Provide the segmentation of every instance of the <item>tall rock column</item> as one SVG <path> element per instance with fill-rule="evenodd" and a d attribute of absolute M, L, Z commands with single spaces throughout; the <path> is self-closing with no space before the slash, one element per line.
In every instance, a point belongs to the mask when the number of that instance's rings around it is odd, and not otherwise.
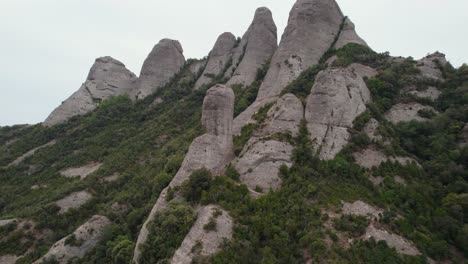
<path fill-rule="evenodd" d="M 195 139 L 191 145 L 179 170 L 167 188 L 162 191 L 161 194 L 140 231 L 136 245 L 133 259 L 134 263 L 139 263 L 139 259 L 141 254 L 140 246 L 146 242 L 149 233 L 147 225 L 154 220 L 156 214 L 167 207 L 167 203 L 166 198 L 169 188 L 174 188 L 181 185 L 184 181 L 188 180 L 193 171 L 204 168 L 209 170 L 214 174 L 222 172 L 227 164 L 234 158 L 232 136 L 232 128 L 234 105 L 234 94 L 232 90 L 223 85 L 216 85 L 208 90 L 203 103 L 202 124 L 207 133 Z"/>
<path fill-rule="evenodd" d="M 181 69 L 185 63 L 185 58 L 183 54 L 183 50 L 181 45 L 178 41 L 169 39 L 163 39 L 156 45 L 146 59 L 142 67 L 137 87 L 133 92 L 133 98 L 142 99 L 155 92 L 170 81 Z"/>
<path fill-rule="evenodd" d="M 270 67 L 264 81 L 261 86 L 256 101 L 248 109 L 237 117 L 234 121 L 234 134 L 239 134 L 242 127 L 252 121 L 251 116 L 264 105 L 275 101 L 282 91 L 288 84 L 299 76 L 303 71 L 312 66 L 318 64 L 320 59 L 327 50 L 330 49 L 339 33 L 344 17 L 340 9 L 335 0 L 297 0 L 290 13 L 288 23 L 279 46 L 271 61 Z"/>
<path fill-rule="evenodd" d="M 230 68 L 226 71 L 225 76 L 227 78 L 232 77 L 227 83 L 228 87 L 235 84 L 240 84 L 245 87 L 250 85 L 255 81 L 257 70 L 260 68 L 272 57 L 278 46 L 277 41 L 277 28 L 273 20 L 271 11 L 267 7 L 262 7 L 257 9 L 252 23 L 244 35 L 239 46 L 235 49 L 233 57 L 233 62 Z"/>
<path fill-rule="evenodd" d="M 229 67 L 229 63 L 232 63 L 233 50 L 236 46 L 238 44 L 235 36 L 232 33 L 226 32 L 219 36 L 214 46 L 209 55 L 208 61 L 203 72 L 203 73 L 196 83 L 194 89 L 199 89 L 203 85 L 212 83 L 215 78 L 221 74 L 224 74 L 224 70 Z"/>
<path fill-rule="evenodd" d="M 127 69 L 123 63 L 110 57 L 102 57 L 97 59 L 92 67 L 84 84 L 72 95 L 53 111 L 43 123 L 46 126 L 51 126 L 65 122 L 72 117 L 80 115 L 84 115 L 96 109 L 101 101 L 105 100 L 113 96 L 129 94 L 133 88 L 137 79 L 135 75 Z"/>

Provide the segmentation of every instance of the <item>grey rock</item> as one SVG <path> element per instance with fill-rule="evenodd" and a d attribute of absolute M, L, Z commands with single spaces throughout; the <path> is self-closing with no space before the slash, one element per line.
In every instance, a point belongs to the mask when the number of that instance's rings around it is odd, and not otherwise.
<path fill-rule="evenodd" d="M 439 113 L 435 109 L 429 106 L 425 106 L 418 103 L 412 103 L 402 104 L 402 103 L 393 106 L 389 111 L 385 113 L 385 118 L 394 124 L 397 124 L 401 122 L 420 121 L 426 121 L 429 119 L 419 116 L 418 112 L 421 110 L 429 110 L 435 113 Z"/>
<path fill-rule="evenodd" d="M 92 111 L 98 107 L 101 101 L 105 100 L 111 97 L 125 94 L 129 94 L 134 87 L 137 78 L 133 73 L 126 69 L 124 64 L 110 57 L 97 58 L 91 69 L 85 82 L 78 91 L 73 94 L 51 113 L 43 123 L 44 126 L 51 126 L 65 122 L 72 117 L 80 115 L 84 115 Z"/>
<path fill-rule="evenodd" d="M 60 200 L 56 201 L 55 203 L 60 209 L 59 214 L 61 214 L 65 213 L 69 210 L 78 208 L 85 204 L 90 200 L 92 199 L 92 195 L 89 192 L 85 191 L 81 191 L 79 192 L 74 192 Z"/>
<path fill-rule="evenodd" d="M 354 215 L 367 217 L 371 219 L 379 219 L 381 214 L 383 214 L 384 210 L 380 209 L 378 209 L 362 201 L 359 200 L 352 203 L 345 203 L 343 204 L 342 213 L 345 215 Z"/>
<path fill-rule="evenodd" d="M 236 169 L 239 173 L 241 182 L 247 185 L 248 188 L 254 190 L 258 187 L 260 188 L 262 192 L 267 192 L 271 189 L 278 189 L 281 185 L 282 181 L 278 175 L 279 169 L 283 164 L 289 167 L 293 165 L 291 159 L 293 148 L 289 143 L 272 140 L 268 140 L 264 141 L 253 137 L 247 144 L 240 156 L 233 164 Z"/>
<path fill-rule="evenodd" d="M 0 220 L 0 227 L 1 227 L 17 222 L 17 219 L 8 219 L 4 220 Z"/>
<path fill-rule="evenodd" d="M 199 89 L 203 85 L 212 83 L 213 79 L 214 78 L 223 73 L 224 70 L 229 66 L 228 63 L 232 61 L 233 50 L 237 44 L 237 39 L 232 33 L 226 32 L 219 36 L 212 50 L 209 55 L 207 63 L 202 75 L 197 81 L 195 85 L 194 89 Z"/>
<path fill-rule="evenodd" d="M 421 255 L 421 252 L 417 249 L 413 243 L 404 238 L 400 236 L 381 229 L 375 227 L 372 223 L 367 229 L 365 234 L 363 238 L 366 240 L 372 238 L 376 241 L 385 241 L 390 248 L 394 248 L 397 252 L 401 254 L 414 256 Z"/>
<path fill-rule="evenodd" d="M 421 71 L 420 76 L 421 78 L 426 79 L 438 81 L 443 81 L 443 76 L 442 72 L 438 66 L 436 62 L 437 61 L 439 62 L 441 66 L 445 66 L 448 63 L 444 54 L 437 52 L 436 52 L 425 57 L 417 62 L 417 68 Z"/>
<path fill-rule="evenodd" d="M 378 129 L 380 125 L 379 123 L 376 119 L 372 118 L 371 118 L 364 128 L 363 131 L 372 141 L 379 141 L 383 139 L 383 137 L 379 134 Z"/>
<path fill-rule="evenodd" d="M 194 62 L 190 64 L 189 69 L 191 73 L 195 76 L 199 76 L 198 75 L 205 67 L 207 63 L 207 59 L 203 59 Z"/>
<path fill-rule="evenodd" d="M 102 165 L 102 163 L 99 163 L 93 162 L 86 165 L 80 167 L 72 168 L 65 169 L 59 172 L 61 175 L 68 178 L 79 177 L 82 179 L 84 179 L 91 174 L 97 171 Z"/>
<path fill-rule="evenodd" d="M 174 76 L 180 72 L 185 63 L 185 58 L 183 54 L 183 50 L 181 45 L 178 41 L 169 39 L 163 39 L 156 45 L 146 59 L 142 67 L 139 79 L 138 80 L 137 87 L 132 92 L 132 98 L 142 99 L 149 95 L 150 95 L 169 82 Z"/>
<path fill-rule="evenodd" d="M 141 229 L 137 241 L 134 253 L 133 261 L 138 264 L 141 253 L 139 246 L 145 243 L 149 233 L 147 225 L 154 220 L 157 213 L 167 207 L 167 203 L 166 198 L 169 188 L 174 188 L 179 186 L 190 177 L 191 173 L 196 170 L 204 168 L 209 170 L 215 174 L 222 173 L 226 165 L 234 158 L 232 138 L 232 125 L 234 106 L 234 94 L 232 90 L 224 85 L 216 85 L 208 90 L 203 103 L 202 124 L 206 132 L 205 134 L 195 139 L 192 143 L 179 170 L 167 188 L 162 191 L 156 203 L 153 207 L 147 219 Z"/>
<path fill-rule="evenodd" d="M 35 148 L 27 152 L 16 159 L 7 166 L 7 167 L 16 166 L 22 163 L 23 161 L 32 156 L 39 150 L 47 147 L 52 146 L 56 144 L 56 141 L 54 140 L 51 141 L 41 146 Z"/>
<path fill-rule="evenodd" d="M 15 264 L 16 262 L 20 257 L 19 256 L 7 255 L 3 255 L 5 256 L 0 256 L 0 263 L 5 264 Z"/>
<path fill-rule="evenodd" d="M 270 68 L 260 89 L 257 100 L 278 96 L 281 92 L 290 82 L 298 77 L 301 72 L 310 67 L 317 64 L 325 52 L 330 48 L 338 34 L 344 17 L 340 9 L 335 0 L 298 0 L 291 10 L 287 26 L 283 35 L 279 46 L 272 59 Z"/>
<path fill-rule="evenodd" d="M 354 23 L 348 18 L 347 17 L 344 23 L 343 28 L 337 41 L 334 46 L 335 50 L 343 47 L 348 44 L 353 43 L 368 47 L 367 43 L 356 33 Z"/>
<path fill-rule="evenodd" d="M 252 117 L 264 106 L 265 106 L 270 103 L 274 103 L 279 98 L 277 97 L 272 97 L 260 101 L 256 101 L 253 103 L 244 111 L 235 118 L 233 122 L 233 135 L 240 135 L 241 133 L 242 128 L 246 125 L 251 124 L 256 122 Z"/>
<path fill-rule="evenodd" d="M 255 81 L 257 70 L 272 57 L 277 48 L 277 29 L 272 17 L 271 11 L 267 7 L 262 7 L 257 9 L 252 23 L 247 31 L 244 35 L 239 46 L 234 50 L 232 66 L 225 72 L 225 77 L 232 77 L 227 83 L 228 87 L 234 84 L 239 84 L 245 87 L 250 85 Z"/>
<path fill-rule="evenodd" d="M 408 165 L 413 163 L 419 165 L 417 161 L 409 157 L 389 157 L 380 151 L 372 147 L 366 149 L 359 152 L 353 153 L 353 156 L 357 164 L 365 168 L 370 169 L 374 167 L 379 167 L 383 163 L 388 161 L 397 162 L 403 165 Z"/>
<path fill-rule="evenodd" d="M 435 87 L 430 86 L 428 87 L 427 87 L 423 90 L 419 90 L 415 87 L 410 87 L 406 89 L 404 89 L 404 92 L 408 92 L 410 94 L 415 96 L 416 97 L 424 99 L 429 99 L 433 101 L 437 100 L 440 96 L 442 92 Z"/>
<path fill-rule="evenodd" d="M 82 258 L 96 246 L 101 239 L 102 239 L 105 227 L 106 227 L 112 223 L 107 217 L 103 216 L 95 215 L 89 220 L 74 231 L 72 235 L 74 235 L 79 242 L 83 243 L 79 246 L 68 245 L 67 246 L 65 242 L 71 235 L 64 238 L 55 243 L 43 257 L 35 262 L 34 264 L 43 262 L 49 259 L 54 258 L 60 263 L 66 263 L 73 259 L 78 259 Z"/>
<path fill-rule="evenodd" d="M 199 209 L 197 219 L 195 223 L 183 241 L 180 247 L 176 251 L 171 260 L 171 264 L 190 264 L 195 256 L 207 257 L 214 254 L 220 250 L 224 240 L 231 240 L 232 236 L 233 221 L 229 214 L 218 206 L 208 205 L 209 206 L 204 206 Z M 216 230 L 212 231 L 208 231 L 204 229 L 204 226 L 209 223 L 213 217 L 215 220 L 216 226 Z M 200 248 L 200 252 L 194 252 L 192 250 L 197 243 L 201 243 L 202 247 Z M 222 215 L 215 217 L 214 214 L 216 211 L 220 211 Z"/>
<path fill-rule="evenodd" d="M 350 135 L 347 129 L 352 127 L 355 119 L 366 110 L 366 106 L 371 100 L 370 93 L 361 75 L 357 74 L 351 66 L 347 68 L 327 69 L 318 74 L 311 92 L 307 99 L 305 118 L 315 149 L 321 159 L 333 159 L 343 148 L 348 142 Z"/>

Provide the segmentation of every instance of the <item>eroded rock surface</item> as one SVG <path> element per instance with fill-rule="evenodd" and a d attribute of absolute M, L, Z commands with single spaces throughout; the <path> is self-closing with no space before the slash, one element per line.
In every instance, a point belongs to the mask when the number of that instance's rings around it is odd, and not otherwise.
<path fill-rule="evenodd" d="M 65 213 L 69 210 L 78 208 L 85 204 L 90 200 L 92 199 L 92 195 L 89 192 L 85 191 L 81 191 L 79 192 L 75 192 L 62 199 L 55 202 L 55 203 L 60 209 L 59 214 L 61 214 Z"/>
<path fill-rule="evenodd" d="M 209 256 L 219 251 L 224 240 L 230 240 L 232 236 L 233 221 L 229 214 L 218 206 L 210 205 L 199 208 L 198 212 L 198 218 L 188 234 L 183 241 L 180 247 L 176 251 L 171 260 L 171 264 L 190 264 L 195 256 Z M 204 228 L 212 219 L 215 219 L 216 229 L 211 231 Z M 197 244 L 202 246 L 195 250 Z M 216 212 L 220 213 L 222 214 L 216 217 Z"/>
<path fill-rule="evenodd" d="M 376 119 L 372 118 L 371 118 L 364 128 L 363 131 L 372 141 L 379 141 L 383 139 L 383 138 L 379 133 L 378 129 L 380 125 L 380 124 Z"/>
<path fill-rule="evenodd" d="M 305 114 L 305 118 L 316 151 L 321 159 L 333 159 L 343 148 L 347 143 L 350 137 L 348 128 L 352 128 L 355 119 L 366 110 L 366 106 L 371 100 L 370 93 L 362 76 L 358 74 L 350 67 L 346 68 L 330 68 L 323 71 L 318 74 L 310 95 L 308 96 Z"/>
<path fill-rule="evenodd" d="M 272 17 L 271 11 L 265 7 L 257 9 L 252 23 L 247 31 L 244 35 L 239 45 L 234 51 L 232 65 L 225 73 L 225 77 L 233 77 L 228 81 L 227 85 L 240 84 L 247 87 L 255 81 L 257 70 L 272 57 L 277 48 L 277 29 Z"/>
<path fill-rule="evenodd" d="M 57 141 L 53 140 L 43 145 L 35 148 L 27 152 L 10 163 L 7 167 L 16 166 L 18 165 L 28 158 L 34 155 L 37 151 L 46 147 L 52 146 L 56 144 L 56 142 Z"/>
<path fill-rule="evenodd" d="M 104 228 L 111 224 L 111 222 L 107 217 L 103 216 L 95 215 L 89 220 L 74 231 L 72 235 L 74 235 L 76 239 L 81 245 L 77 246 L 73 245 L 67 245 L 66 241 L 71 235 L 66 237 L 55 243 L 43 257 L 34 263 L 41 263 L 49 259 L 54 258 L 60 263 L 66 263 L 73 259 L 79 259 L 83 257 L 94 248 L 101 239 L 102 239 Z"/>
<path fill-rule="evenodd" d="M 132 92 L 132 98 L 142 99 L 149 95 L 150 95 L 166 84 L 181 70 L 185 63 L 185 58 L 183 54 L 183 50 L 181 45 L 178 41 L 169 39 L 163 39 L 155 46 L 144 62 L 136 88 Z"/>
<path fill-rule="evenodd" d="M 84 179 L 91 174 L 97 171 L 102 165 L 102 163 L 98 163 L 94 162 L 81 167 L 71 168 L 70 168 L 60 171 L 61 175 L 68 178 L 79 177 L 82 179 Z"/>
<path fill-rule="evenodd" d="M 358 200 L 353 203 L 345 203 L 343 204 L 342 213 L 345 215 L 354 215 L 367 217 L 373 219 L 379 219 L 381 214 L 383 214 L 383 210 L 379 209 L 376 208 L 362 201 Z"/>
<path fill-rule="evenodd" d="M 414 86 L 411 90 L 410 88 L 409 94 L 411 94 L 419 98 L 428 99 L 432 100 L 433 101 L 437 100 L 440 96 L 441 95 L 441 91 L 434 87 L 430 86 L 431 87 L 426 87 L 426 89 L 422 90 L 417 90 Z"/>
<path fill-rule="evenodd" d="M 335 44 L 334 48 L 337 49 L 341 48 L 348 44 L 353 43 L 368 47 L 367 46 L 367 44 L 356 32 L 354 23 L 348 18 L 346 18 L 344 22 L 343 28 L 337 41 Z"/>
<path fill-rule="evenodd" d="M 16 262 L 20 257 L 12 255 L 7 255 L 3 256 L 0 256 L 0 263 L 5 264 L 15 264 Z"/>
<path fill-rule="evenodd" d="M 385 241 L 390 248 L 394 248 L 398 253 L 408 255 L 414 256 L 421 255 L 420 251 L 415 247 L 413 243 L 402 237 L 395 234 L 389 233 L 388 231 L 376 228 L 372 223 L 367 229 L 363 239 L 367 240 L 373 238 L 377 241 Z"/>
<path fill-rule="evenodd" d="M 353 156 L 357 164 L 365 168 L 370 169 L 374 167 L 379 167 L 383 163 L 388 161 L 397 162 L 403 165 L 408 165 L 412 163 L 419 164 L 414 159 L 407 157 L 389 157 L 380 151 L 379 151 L 371 147 L 366 149 L 359 152 L 353 153 Z"/>
<path fill-rule="evenodd" d="M 232 33 L 226 32 L 219 36 L 212 50 L 209 55 L 207 63 L 202 75 L 197 81 L 195 85 L 194 89 L 199 89 L 202 85 L 209 84 L 219 75 L 224 73 L 223 71 L 227 68 L 232 60 L 233 50 L 238 43 L 236 37 Z"/>
<path fill-rule="evenodd" d="M 18 220 L 16 219 L 7 219 L 5 220 L 0 220 L 0 227 L 2 227 L 16 222 Z"/>
<path fill-rule="evenodd" d="M 438 65 L 439 64 L 440 66 L 444 66 L 448 63 L 444 54 L 437 52 L 433 54 L 431 54 L 418 61 L 417 68 L 421 71 L 420 76 L 424 79 L 428 79 L 438 81 L 443 81 L 444 77 L 443 78 L 443 74 Z"/>
<path fill-rule="evenodd" d="M 425 106 L 418 103 L 414 103 L 402 104 L 402 103 L 393 106 L 385 115 L 386 119 L 394 124 L 397 124 L 401 122 L 420 121 L 426 121 L 429 119 L 419 116 L 418 112 L 422 110 L 431 111 L 437 113 L 435 109 L 429 106 Z"/>
<path fill-rule="evenodd" d="M 140 252 L 139 245 L 143 244 L 147 241 L 148 233 L 147 224 L 153 221 L 158 212 L 167 207 L 166 197 L 169 189 L 179 186 L 188 179 L 193 171 L 204 168 L 209 170 L 215 174 L 222 172 L 227 164 L 234 158 L 232 138 L 232 126 L 234 107 L 234 94 L 232 90 L 224 85 L 216 85 L 208 90 L 203 103 L 202 124 L 207 133 L 195 139 L 191 145 L 179 170 L 167 188 L 162 191 L 156 203 L 153 207 L 146 221 L 141 228 L 135 249 L 133 261 L 139 263 Z"/>
<path fill-rule="evenodd" d="M 134 87 L 137 79 L 133 73 L 126 69 L 124 64 L 110 57 L 97 58 L 91 69 L 85 82 L 78 91 L 73 94 L 51 113 L 43 123 L 46 126 L 51 126 L 65 122 L 73 116 L 84 115 L 96 109 L 101 102 L 111 97 L 130 93 Z"/>

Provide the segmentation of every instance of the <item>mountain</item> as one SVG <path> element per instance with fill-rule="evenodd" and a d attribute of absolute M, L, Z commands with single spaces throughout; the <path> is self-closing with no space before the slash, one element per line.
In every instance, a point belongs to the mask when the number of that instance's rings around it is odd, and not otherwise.
<path fill-rule="evenodd" d="M 241 38 L 227 32 L 221 33 L 207 58 L 186 60 L 180 42 L 165 38 L 153 47 L 137 77 L 120 62 L 110 57 L 97 58 L 81 88 L 54 110 L 42 124 L 0 127 L 0 263 L 365 263 L 464 263 L 468 247 L 468 131 L 468 65 L 454 68 L 439 51 L 418 60 L 377 53 L 359 36 L 351 19 L 344 15 L 334 0 L 297 0 L 291 11 L 287 26 L 278 44 L 277 29 L 269 9 L 263 6 L 256 10 L 251 24 Z"/>

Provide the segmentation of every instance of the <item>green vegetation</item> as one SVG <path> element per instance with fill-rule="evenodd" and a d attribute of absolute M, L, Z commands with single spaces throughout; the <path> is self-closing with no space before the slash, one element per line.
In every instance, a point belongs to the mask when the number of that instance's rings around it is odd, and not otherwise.
<path fill-rule="evenodd" d="M 347 232 L 353 237 L 358 237 L 362 236 L 365 232 L 369 224 L 369 220 L 366 217 L 360 216 L 344 215 L 339 218 L 335 219 L 334 220 L 333 225 L 337 230 Z"/>

